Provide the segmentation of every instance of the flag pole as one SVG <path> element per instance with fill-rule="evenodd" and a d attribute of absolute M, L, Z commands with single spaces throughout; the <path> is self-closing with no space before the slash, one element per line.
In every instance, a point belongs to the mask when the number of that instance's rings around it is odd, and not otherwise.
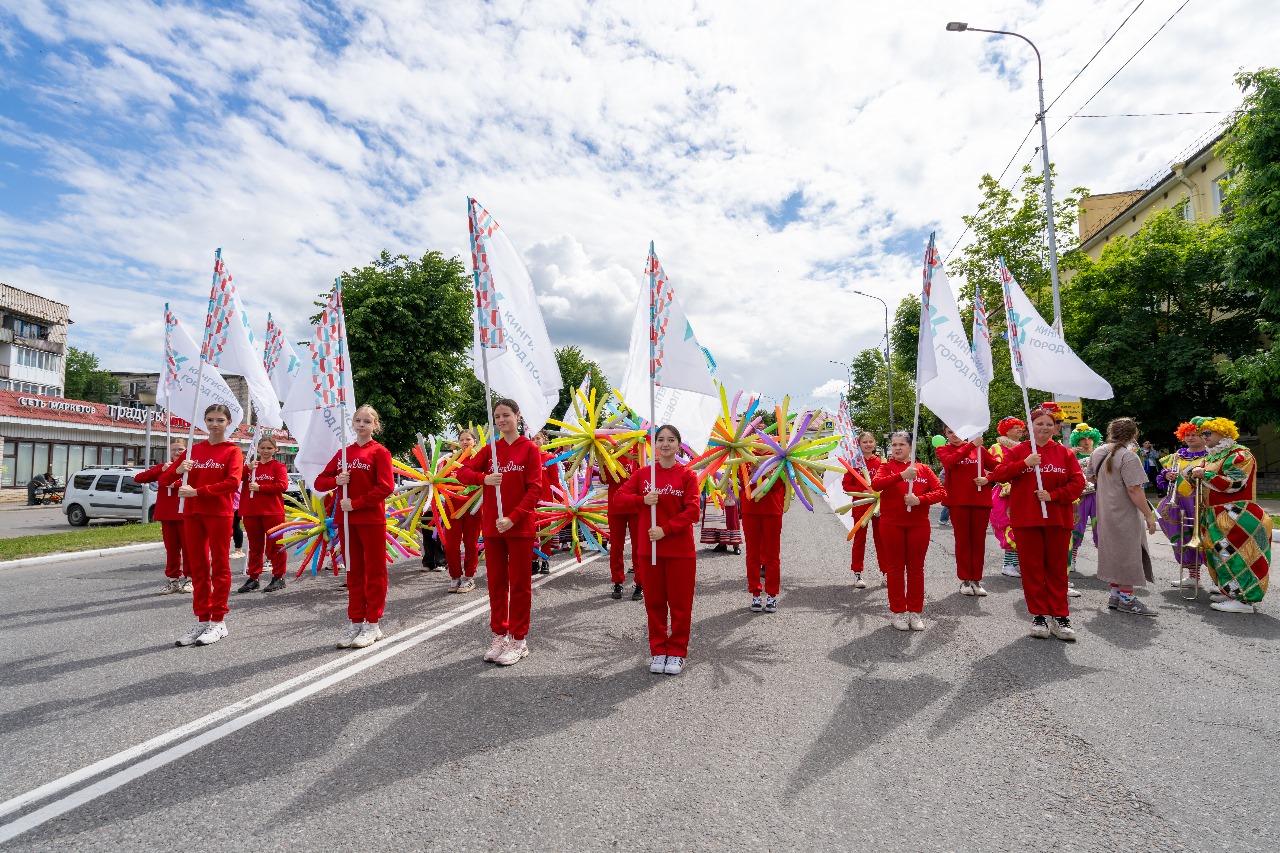
<path fill-rule="evenodd" d="M 144 409 L 146 420 L 144 443 L 145 447 L 144 456 L 144 467 L 151 468 L 152 430 L 152 412 L 148 409 Z M 148 523 L 149 519 L 144 519 L 144 523 Z"/>
<path fill-rule="evenodd" d="M 655 386 L 656 382 L 655 373 L 656 342 L 655 337 L 656 302 L 656 252 L 654 242 L 651 241 L 649 261 L 648 263 L 650 307 L 649 338 L 649 360 L 650 386 L 649 390 L 650 414 L 650 465 L 651 469 L 650 490 L 656 492 L 656 434 L 657 428 L 656 419 Z M 656 565 L 657 542 L 651 541 L 651 565 Z M 651 505 L 650 510 L 651 528 L 656 526 L 656 505 Z"/>
<path fill-rule="evenodd" d="M 931 232 L 926 252 L 921 305 L 921 314 L 918 333 L 921 340 L 917 347 L 923 346 L 923 337 L 930 328 L 928 321 L 929 302 L 932 267 L 931 262 L 934 250 L 935 232 Z M 915 400 L 913 426 L 911 436 L 911 449 L 910 464 L 914 466 L 916 462 L 918 432 L 920 408 L 920 371 L 918 354 L 915 381 Z M 914 478 L 908 482 L 908 494 L 914 494 Z M 906 505 L 907 512 L 912 512 L 913 506 Z"/>
<path fill-rule="evenodd" d="M 338 321 L 340 325 L 340 333 L 338 337 L 338 359 L 336 364 L 338 375 L 338 402 L 341 449 L 341 468 L 344 473 L 348 473 L 347 438 L 345 426 L 346 410 L 345 365 L 346 359 L 345 342 L 346 344 L 345 312 L 342 305 L 341 292 L 342 279 L 339 275 L 335 280 L 336 303 L 338 310 Z M 350 542 L 349 531 L 349 512 L 343 509 L 343 554 L 344 572 L 349 571 L 350 560 L 348 548 Z M 349 496 L 349 486 L 343 486 L 342 491 L 338 498 L 338 507 L 341 500 Z"/>
<path fill-rule="evenodd" d="M 215 250 L 215 265 L 206 320 L 205 330 L 202 342 L 195 389 L 193 395 L 193 405 L 187 440 L 187 459 L 191 459 L 195 436 L 196 423 L 199 413 L 200 390 L 207 357 L 207 352 L 212 332 L 212 320 L 215 303 L 215 293 L 220 272 L 221 248 Z M 189 472 L 184 470 L 180 487 L 187 487 Z M 184 511 L 186 497 L 180 497 L 178 510 L 180 514 Z"/>
<path fill-rule="evenodd" d="M 474 212 L 474 199 L 468 196 L 468 221 L 473 259 L 473 276 L 476 295 L 477 331 L 482 364 L 482 374 L 485 392 L 484 404 L 490 437 L 491 473 L 500 473 L 497 457 L 497 436 L 494 426 L 491 401 L 492 395 L 489 376 L 487 354 L 488 346 L 483 334 L 484 324 L 479 296 L 479 272 L 477 267 L 478 249 Z M 495 490 L 495 494 L 498 518 L 504 517 L 501 490 L 499 485 Z"/>
<path fill-rule="evenodd" d="M 1003 257 L 999 257 L 999 266 L 1005 302 L 1006 323 L 1010 348 L 1014 356 L 1019 377 L 1026 418 L 1026 427 L 1033 454 L 1038 452 L 1031 420 L 1029 401 L 1026 385 L 1026 375 L 1020 349 L 1019 331 L 1013 319 L 1012 302 L 1010 283 L 1011 277 L 1007 270 Z M 1038 490 L 1043 490 L 1042 472 L 1039 463 L 1034 468 Z M 1048 517 L 1046 501 L 1041 500 L 1042 519 Z"/>

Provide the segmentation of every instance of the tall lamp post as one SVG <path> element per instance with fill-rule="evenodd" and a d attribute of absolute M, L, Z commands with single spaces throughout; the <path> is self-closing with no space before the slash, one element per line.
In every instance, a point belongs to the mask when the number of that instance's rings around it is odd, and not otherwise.
<path fill-rule="evenodd" d="M 946 23 L 946 30 L 953 32 L 964 32 L 968 31 L 1015 37 L 1021 39 L 1031 46 L 1037 57 L 1039 109 L 1036 119 L 1041 128 L 1042 142 L 1041 147 L 1048 232 L 1052 295 L 1054 315 L 1053 326 L 1060 336 L 1063 334 L 1059 286 L 1058 261 L 1050 171 L 1050 159 L 1048 149 L 1048 141 L 1041 55 L 1032 41 L 1019 33 L 971 27 L 966 22 L 953 22 Z"/>
<path fill-rule="evenodd" d="M 850 289 L 852 293 L 877 300 L 881 302 L 885 313 L 885 347 L 886 369 L 888 392 L 889 420 L 890 433 L 895 432 L 895 424 L 892 387 L 892 368 L 890 342 L 889 310 L 886 301 L 879 297 L 861 291 Z"/>

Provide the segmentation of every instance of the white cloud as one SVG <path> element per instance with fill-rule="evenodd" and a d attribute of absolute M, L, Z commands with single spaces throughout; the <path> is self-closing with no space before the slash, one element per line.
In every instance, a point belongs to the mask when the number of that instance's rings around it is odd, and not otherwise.
<path fill-rule="evenodd" d="M 109 4 L 0 0 L 0 69 L 25 77 L 22 115 L 48 114 L 45 124 L 11 117 L 0 123 L 0 160 L 20 160 L 61 188 L 55 204 L 28 211 L 0 205 L 0 280 L 71 302 L 76 342 L 100 350 L 113 368 L 150 367 L 158 358 L 157 319 L 167 299 L 191 326 L 203 310 L 213 249 L 220 245 L 259 324 L 269 309 L 300 339 L 315 295 L 343 270 L 365 263 L 384 248 L 413 255 L 432 248 L 466 257 L 465 197 L 480 198 L 527 260 L 555 343 L 577 343 L 619 380 L 648 241 L 653 240 L 694 324 L 728 384 L 828 400 L 844 388 L 842 362 L 882 338 L 882 308 L 852 287 L 895 301 L 918 287 L 920 255 L 930 229 L 949 248 L 976 202 L 978 176 L 1000 170 L 1035 114 L 1034 58 L 1025 43 L 942 29 L 960 11 L 942 0 L 879 8 L 757 1 L 707 7 L 565 0 L 538 4 L 348 3 L 335 10 L 293 0 L 249 3 L 232 10 L 131 1 Z M 1262 0 L 1189 5 L 1088 108 L 1089 113 L 1230 109 L 1240 100 L 1229 79 L 1236 69 L 1274 62 Z M 1064 185 L 1112 191 L 1135 185 L 1208 127 L 1213 116 L 1072 121 L 1050 143 Z M 1001 0 L 975 7 L 973 25 L 1026 32 L 1042 50 L 1052 98 L 1135 5 L 1131 2 L 1030 3 Z M 1168 4 L 1145 4 L 1049 114 L 1053 131 L 1171 14 Z M 764 217 L 797 189 L 805 196 L 800 219 L 775 232 Z M 1035 154 L 1029 141 L 1014 168 Z M 30 42 L 57 48 L 29 53 Z"/>

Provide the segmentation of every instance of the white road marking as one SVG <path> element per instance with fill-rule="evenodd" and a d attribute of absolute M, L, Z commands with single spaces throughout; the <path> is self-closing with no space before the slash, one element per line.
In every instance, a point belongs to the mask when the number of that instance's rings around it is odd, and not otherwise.
<path fill-rule="evenodd" d="M 87 766 L 0 804 L 0 816 L 9 814 L 176 741 L 182 742 L 7 824 L 0 825 L 0 844 L 97 798 L 234 732 L 358 674 L 489 610 L 487 597 L 470 602 L 387 638 L 379 644 L 344 656 L 156 737 Z M 604 556 L 597 553 L 579 563 L 570 560 L 569 565 L 532 582 L 535 587 Z M 202 733 L 196 733 L 229 718 L 235 718 Z"/>

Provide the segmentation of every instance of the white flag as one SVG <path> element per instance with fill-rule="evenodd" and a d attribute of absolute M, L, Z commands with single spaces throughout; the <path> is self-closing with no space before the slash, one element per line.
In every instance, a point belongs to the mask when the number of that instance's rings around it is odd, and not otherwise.
<path fill-rule="evenodd" d="M 718 398 L 680 389 L 657 387 L 654 391 L 654 409 L 657 417 L 653 417 L 632 405 L 633 409 L 656 425 L 671 424 L 679 430 L 684 444 L 688 445 L 696 455 L 703 453 L 708 445 L 711 431 L 720 413 L 720 403 Z M 644 410 L 648 408 L 647 387 L 642 397 Z"/>
<path fill-rule="evenodd" d="M 252 333 L 249 319 L 240 301 L 231 275 L 221 257 L 220 248 L 215 256 L 215 277 L 211 294 L 202 351 L 207 362 L 225 373 L 238 375 L 244 377 L 259 425 L 277 429 L 283 425 L 278 396 L 273 388 L 262 361 L 261 352 Z"/>
<path fill-rule="evenodd" d="M 282 402 L 288 398 L 290 389 L 301 370 L 301 362 L 292 346 L 285 338 L 279 325 L 274 322 L 272 315 L 268 313 L 264 347 L 263 363 L 278 400 Z"/>
<path fill-rule="evenodd" d="M 1053 327 L 1045 322 L 1010 273 L 1001 257 L 999 270 L 1003 285 L 1013 376 L 1019 387 L 1091 399 L 1111 399 L 1114 393 L 1109 383 L 1085 364 L 1072 350 Z"/>
<path fill-rule="evenodd" d="M 985 432 L 991 422 L 986 385 L 972 359 L 972 350 L 942 264 L 931 238 L 926 257 L 926 268 L 921 307 L 921 335 L 917 376 L 921 383 L 920 400 L 960 437 L 968 439 Z"/>
<path fill-rule="evenodd" d="M 992 359 L 991 337 L 987 314 L 980 287 L 975 285 L 972 341 L 971 345 L 974 364 L 986 385 L 990 385 L 994 378 L 994 363 Z"/>
<path fill-rule="evenodd" d="M 200 370 L 200 349 L 166 304 L 165 327 L 165 363 L 161 374 L 163 378 L 158 387 L 156 403 L 172 415 L 185 419 L 196 413 L 195 427 L 203 429 L 203 411 L 215 403 L 225 405 L 231 410 L 231 420 L 226 433 L 232 434 L 244 419 L 243 408 L 225 381 L 212 366 L 206 365 L 202 376 Z M 198 396 L 196 392 L 197 376 L 200 376 Z"/>
<path fill-rule="evenodd" d="M 483 358 L 486 357 L 490 389 L 517 402 L 529 434 L 541 430 L 554 410 L 563 383 L 529 274 L 514 247 L 491 215 L 473 199 L 469 199 L 469 223 L 476 291 L 478 321 L 474 335 L 472 352 L 475 375 L 481 382 L 485 382 Z"/>
<path fill-rule="evenodd" d="M 341 282 L 339 278 L 315 328 L 307 349 L 310 363 L 293 383 L 283 407 L 291 433 L 299 444 L 299 452 L 293 463 L 313 489 L 315 478 L 341 449 L 344 432 L 348 443 L 355 438 L 350 423 L 356 407 L 350 363 L 346 348 L 346 333 L 341 298 Z"/>

